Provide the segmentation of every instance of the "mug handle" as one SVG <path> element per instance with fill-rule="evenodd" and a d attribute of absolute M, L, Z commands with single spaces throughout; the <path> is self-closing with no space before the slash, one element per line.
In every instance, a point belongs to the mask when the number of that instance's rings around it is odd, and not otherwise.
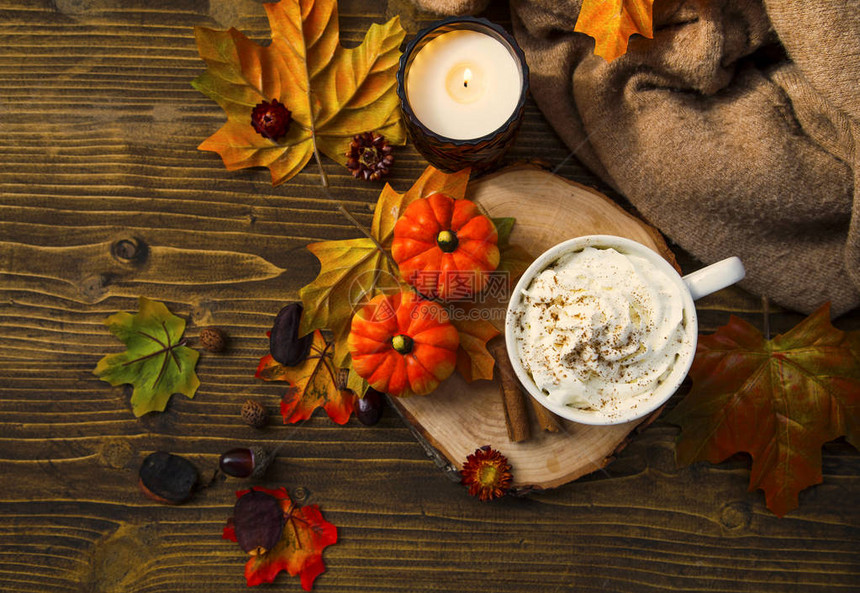
<path fill-rule="evenodd" d="M 739 257 L 730 257 L 687 275 L 682 278 L 690 292 L 693 300 L 696 300 L 740 281 L 745 277 L 745 269 Z"/>

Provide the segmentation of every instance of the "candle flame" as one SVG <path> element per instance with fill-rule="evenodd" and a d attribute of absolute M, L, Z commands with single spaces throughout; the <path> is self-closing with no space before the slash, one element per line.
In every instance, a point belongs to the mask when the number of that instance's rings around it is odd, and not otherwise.
<path fill-rule="evenodd" d="M 472 72 L 469 68 L 465 68 L 464 73 L 464 78 L 463 85 L 464 87 L 468 87 L 468 85 L 472 78 Z"/>

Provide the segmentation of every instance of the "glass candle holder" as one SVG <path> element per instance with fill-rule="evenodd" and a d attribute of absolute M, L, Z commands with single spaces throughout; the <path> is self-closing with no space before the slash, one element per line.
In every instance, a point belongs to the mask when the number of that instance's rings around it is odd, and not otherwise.
<path fill-rule="evenodd" d="M 469 167 L 474 171 L 486 170 L 497 163 L 513 143 L 522 120 L 528 87 L 528 68 L 522 51 L 512 36 L 499 26 L 483 18 L 467 17 L 450 17 L 421 30 L 407 46 L 401 57 L 397 77 L 397 91 L 407 132 L 417 150 L 436 168 L 450 172 Z"/>

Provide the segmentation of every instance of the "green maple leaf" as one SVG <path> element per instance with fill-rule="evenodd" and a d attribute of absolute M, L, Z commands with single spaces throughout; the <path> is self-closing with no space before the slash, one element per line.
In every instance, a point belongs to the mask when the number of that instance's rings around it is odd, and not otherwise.
<path fill-rule="evenodd" d="M 198 352 L 185 346 L 182 338 L 185 328 L 185 321 L 171 313 L 163 303 L 140 297 L 138 314 L 133 315 L 126 312 L 119 312 L 107 318 L 105 322 L 111 332 L 128 347 L 124 353 L 107 355 L 100 360 L 93 371 L 96 376 L 112 385 L 130 384 L 134 386 L 131 402 L 134 414 L 139 417 L 149 412 L 164 410 L 172 393 L 181 393 L 192 399 L 200 383 L 194 370 L 199 356 Z"/>

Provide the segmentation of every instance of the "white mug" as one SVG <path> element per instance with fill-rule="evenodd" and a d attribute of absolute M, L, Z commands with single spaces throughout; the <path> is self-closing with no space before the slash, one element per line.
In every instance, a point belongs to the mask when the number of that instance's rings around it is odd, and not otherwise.
<path fill-rule="evenodd" d="M 579 423 L 594 425 L 620 424 L 637 420 L 650 414 L 663 405 L 674 393 L 687 375 L 695 354 L 698 334 L 698 325 L 694 300 L 726 287 L 743 279 L 745 272 L 741 261 L 736 257 L 728 258 L 683 277 L 662 257 L 650 248 L 629 239 L 608 235 L 587 235 L 568 240 L 549 249 L 536 259 L 522 275 L 513 292 L 506 313 L 505 341 L 511 364 L 523 388 L 542 405 L 560 417 Z M 521 360 L 515 328 L 520 312 L 524 309 L 523 294 L 538 274 L 550 267 L 564 255 L 582 250 L 587 247 L 613 248 L 623 254 L 637 255 L 656 267 L 678 290 L 682 302 L 685 337 L 681 349 L 667 374 L 653 390 L 637 398 L 635 407 L 621 412 L 617 410 L 584 409 L 551 401 L 546 393 L 539 388 Z"/>

